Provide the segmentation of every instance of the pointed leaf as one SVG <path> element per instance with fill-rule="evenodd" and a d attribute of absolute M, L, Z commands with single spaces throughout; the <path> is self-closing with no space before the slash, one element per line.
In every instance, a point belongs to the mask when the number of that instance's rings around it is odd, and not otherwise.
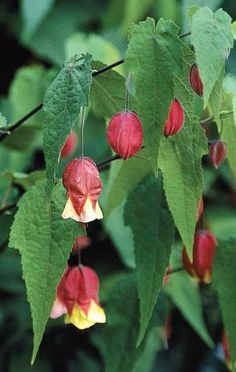
<path fill-rule="evenodd" d="M 137 111 L 142 121 L 144 132 L 144 146 L 147 150 L 150 156 L 154 172 L 157 176 L 158 169 L 157 164 L 160 142 L 163 132 L 164 124 L 167 118 L 170 104 L 174 97 L 173 73 L 178 74 L 181 68 L 181 42 L 177 35 L 179 30 L 177 26 L 172 22 L 161 19 L 156 26 L 153 19 L 149 18 L 147 20 L 136 25 L 132 29 L 131 36 L 125 60 L 125 65 L 127 72 L 131 72 L 134 79 L 137 103 Z"/>
<path fill-rule="evenodd" d="M 39 347 L 55 296 L 56 291 L 56 287 L 66 266 L 67 261 L 74 239 L 79 233 L 76 224 L 70 220 L 62 220 L 61 215 L 65 201 L 65 192 L 62 184 L 57 184 L 53 190 L 51 202 L 49 202 L 44 180 L 39 182 L 24 194 L 19 203 L 19 208 L 12 226 L 9 245 L 19 250 L 21 255 L 21 261 L 23 269 L 23 277 L 26 284 L 28 300 L 30 304 L 33 322 L 34 344 L 32 359 L 33 364 Z"/>
<path fill-rule="evenodd" d="M 236 178 L 236 127 L 233 114 L 229 114 L 222 114 L 220 118 L 221 118 L 221 127 L 219 128 L 221 141 L 222 140 L 227 146 L 227 159 L 229 163 L 231 169 L 233 173 L 235 178 Z"/>
<path fill-rule="evenodd" d="M 43 142 L 46 165 L 46 174 L 48 182 L 47 186 L 49 191 L 52 189 L 56 172 L 57 170 L 60 151 L 64 144 L 66 139 L 75 123 L 78 119 L 81 106 L 88 106 L 88 97 L 92 80 L 91 69 L 91 55 L 88 54 L 80 58 L 79 62 L 75 62 L 67 63 L 49 87 L 45 95 L 44 99 L 45 123 L 43 135 Z"/>
<path fill-rule="evenodd" d="M 191 41 L 195 49 L 196 55 L 196 60 L 204 88 L 204 101 L 206 105 L 208 101 L 225 65 L 225 58 L 229 49 L 233 47 L 234 38 L 231 26 L 231 19 L 229 15 L 221 9 L 217 10 L 214 14 L 208 7 L 200 8 L 194 7 L 196 8 L 190 8 L 189 13 L 189 17 L 191 25 Z M 212 53 L 208 53 L 210 49 Z"/>
<path fill-rule="evenodd" d="M 125 209 L 125 223 L 131 227 L 133 234 L 135 246 L 136 273 L 137 279 L 138 291 L 140 302 L 140 312 L 141 314 L 138 344 L 140 344 L 146 332 L 158 295 L 163 283 L 163 278 L 169 262 L 169 257 L 174 235 L 174 226 L 172 218 L 167 206 L 163 192 L 161 178 L 157 179 L 153 178 L 148 179 L 135 189 L 129 196 Z"/>

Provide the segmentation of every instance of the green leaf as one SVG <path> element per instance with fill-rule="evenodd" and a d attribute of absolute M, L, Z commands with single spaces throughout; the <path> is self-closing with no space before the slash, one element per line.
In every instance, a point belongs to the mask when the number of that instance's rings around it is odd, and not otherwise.
<path fill-rule="evenodd" d="M 185 121 L 183 129 L 177 135 L 167 138 L 163 138 L 160 149 L 159 166 L 163 174 L 164 188 L 169 208 L 172 214 L 174 221 L 188 252 L 190 257 L 192 256 L 192 250 L 197 214 L 198 203 L 202 193 L 203 184 L 202 179 L 202 170 L 201 161 L 202 155 L 208 152 L 207 140 L 203 130 L 199 124 L 198 119 L 194 115 L 194 97 L 188 79 L 189 60 L 191 61 L 192 57 L 191 53 L 186 47 L 183 51 L 184 61 L 184 71 L 181 77 L 174 76 L 175 92 L 175 96 L 181 103 L 185 112 Z"/>
<path fill-rule="evenodd" d="M 92 341 L 100 351 L 103 357 L 105 365 L 104 372 L 112 372 L 131 371 L 141 354 L 143 349 L 143 344 L 137 350 L 135 343 L 138 335 L 139 317 L 137 291 L 134 275 L 123 275 L 110 289 L 110 294 L 108 297 L 109 301 L 105 305 L 107 320 L 106 325 L 102 326 L 98 329 L 94 329 L 92 333 Z"/>
<path fill-rule="evenodd" d="M 233 109 L 234 121 L 235 127 L 236 125 L 236 92 L 233 96 L 232 101 Z"/>
<path fill-rule="evenodd" d="M 54 3 L 54 0 L 42 0 L 38 2 L 34 0 L 23 0 L 21 3 L 21 10 L 23 21 L 23 37 L 26 38 L 30 37 L 32 33 L 34 33 L 44 18 L 45 18 L 52 8 Z"/>
<path fill-rule="evenodd" d="M 234 39 L 231 24 L 231 19 L 229 15 L 221 9 L 217 10 L 214 14 L 208 7 L 200 8 L 190 8 L 189 13 L 189 18 L 191 25 L 191 41 L 195 49 L 196 55 L 196 61 L 198 65 L 200 74 L 204 88 L 204 103 L 206 105 L 218 80 L 221 75 L 225 65 L 225 59 L 228 49 L 232 48 Z M 210 49 L 212 53 L 208 53 Z"/>
<path fill-rule="evenodd" d="M 230 353 L 232 364 L 233 370 L 236 371 L 236 302 L 236 287 L 234 284 L 236 281 L 236 239 L 232 239 L 227 241 L 218 241 L 218 245 L 216 251 L 213 264 L 213 275 L 212 279 L 213 285 L 217 291 L 222 312 L 223 320 L 226 332 L 230 347 Z"/>
<path fill-rule="evenodd" d="M 223 142 L 226 143 L 227 147 L 227 159 L 229 163 L 231 169 L 233 173 L 235 178 L 236 178 L 236 127 L 233 114 L 231 113 L 232 114 L 227 114 L 223 115 L 223 113 L 220 118 L 221 120 L 221 126 L 220 137 Z"/>
<path fill-rule="evenodd" d="M 93 110 L 96 114 L 105 118 L 110 118 L 116 113 L 125 109 L 125 78 L 120 74 L 116 71 L 110 70 L 105 73 L 97 76 L 93 78 L 92 86 L 91 91 L 91 105 Z M 93 69 L 99 69 L 105 66 L 99 62 L 94 62 L 92 65 Z M 132 102 L 130 108 L 133 109 Z"/>
<path fill-rule="evenodd" d="M 58 165 L 58 162 L 60 151 L 64 144 L 66 139 L 75 123 L 78 119 L 81 107 L 84 106 L 88 106 L 88 97 L 92 80 L 91 69 L 91 55 L 87 54 L 86 56 L 82 56 L 78 63 L 75 62 L 67 63 L 49 87 L 45 95 L 44 99 L 45 123 L 43 135 L 43 142 L 46 165 L 46 174 L 48 182 L 48 190 L 52 189 Z"/>
<path fill-rule="evenodd" d="M 100 61 L 106 64 L 110 64 L 115 62 L 115 61 L 119 60 L 120 56 L 117 48 L 110 42 L 100 35 L 91 33 L 87 34 L 80 32 L 78 32 L 73 34 L 69 37 L 65 43 L 65 57 L 67 61 L 75 55 L 79 55 L 88 53 L 93 55 L 93 60 Z"/>
<path fill-rule="evenodd" d="M 140 344 L 146 332 L 158 295 L 163 283 L 163 278 L 169 262 L 169 257 L 174 236 L 174 226 L 172 218 L 167 206 L 163 192 L 161 178 L 157 179 L 153 178 L 148 179 L 137 187 L 130 195 L 127 201 L 125 209 L 125 224 L 131 227 L 133 234 L 135 249 L 136 271 L 139 298 L 140 300 L 140 330 L 137 343 Z"/>
<path fill-rule="evenodd" d="M 175 305 L 180 311 L 184 317 L 189 323 L 206 344 L 210 347 L 215 346 L 207 330 L 203 317 L 202 306 L 199 288 L 197 282 L 189 277 L 186 273 L 174 273 L 170 279 L 168 284 L 166 285 L 165 290 Z"/>
<path fill-rule="evenodd" d="M 16 215 L 11 231 L 9 245 L 19 250 L 21 255 L 21 260 L 23 271 L 23 277 L 26 284 L 28 300 L 30 304 L 33 323 L 34 341 L 34 345 L 32 357 L 32 364 L 34 361 L 39 347 L 55 296 L 57 286 L 65 268 L 70 251 L 75 237 L 79 235 L 77 225 L 71 220 L 62 220 L 61 215 L 65 201 L 65 192 L 62 184 L 57 184 L 53 190 L 52 194 L 52 198 L 49 202 L 45 182 L 39 181 L 36 185 L 32 187 L 24 194 L 19 203 L 19 209 Z"/>
<path fill-rule="evenodd" d="M 131 72 L 135 85 L 137 104 L 137 111 L 142 121 L 144 132 L 144 146 L 147 150 L 150 156 L 154 172 L 157 176 L 158 168 L 158 159 L 160 140 L 163 135 L 163 130 L 164 124 L 167 118 L 170 104 L 174 97 L 173 74 L 180 74 L 182 60 L 181 49 L 182 44 L 178 36 L 179 28 L 172 22 L 161 19 L 156 26 L 153 19 L 149 18 L 147 20 L 136 25 L 134 25 L 131 31 L 131 36 L 125 60 L 125 65 L 127 72 Z"/>
<path fill-rule="evenodd" d="M 112 210 L 125 200 L 126 200 L 129 194 L 147 175 L 151 173 L 151 166 L 150 161 L 146 159 L 142 159 L 142 155 L 145 155 L 145 151 L 143 150 L 139 153 L 141 158 L 135 157 L 129 159 L 125 161 L 123 160 L 118 160 L 112 164 L 109 177 L 109 181 L 105 206 L 105 210 L 104 214 L 108 217 Z"/>
<path fill-rule="evenodd" d="M 214 119 L 219 126 L 220 124 L 220 112 L 222 100 L 222 87 L 224 76 L 224 68 L 223 68 L 219 77 L 215 85 L 209 98 L 209 106 L 210 114 Z"/>

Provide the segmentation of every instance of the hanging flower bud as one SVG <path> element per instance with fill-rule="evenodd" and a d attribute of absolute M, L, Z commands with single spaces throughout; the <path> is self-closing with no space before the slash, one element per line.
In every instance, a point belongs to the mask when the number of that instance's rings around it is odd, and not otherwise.
<path fill-rule="evenodd" d="M 108 125 L 107 132 L 107 139 L 109 144 L 114 151 L 122 158 L 127 159 L 133 156 L 141 149 L 143 140 L 143 133 L 141 121 L 136 113 L 129 111 L 125 111 L 123 112 L 119 112 L 112 117 Z"/>
<path fill-rule="evenodd" d="M 182 128 L 184 124 L 185 118 L 185 116 L 183 108 L 180 103 L 177 99 L 174 99 L 170 106 L 168 117 L 165 123 L 164 130 L 164 135 L 167 137 L 177 134 Z"/>
<path fill-rule="evenodd" d="M 203 84 L 199 74 L 199 72 L 197 64 L 195 64 L 197 63 L 193 64 L 190 70 L 189 77 L 190 84 L 193 90 L 200 96 L 204 95 L 203 94 Z"/>
<path fill-rule="evenodd" d="M 216 244 L 217 244 L 216 240 L 214 236 L 210 231 L 204 230 L 199 230 L 195 235 L 193 250 L 193 263 L 190 262 L 187 252 L 185 248 L 183 248 L 182 255 L 183 264 L 186 270 L 189 274 L 198 278 L 201 282 L 205 283 L 209 283 L 211 280 L 211 276 L 212 262 L 215 252 Z"/>
<path fill-rule="evenodd" d="M 88 267 L 79 265 L 79 267 L 68 267 L 65 271 L 61 280 L 57 288 L 57 294 L 51 312 L 50 317 L 53 319 L 57 318 L 64 314 L 67 314 L 65 318 L 65 323 L 71 323 L 79 329 L 85 329 L 90 327 L 96 323 L 104 323 L 106 320 L 105 314 L 99 303 L 98 293 L 99 291 L 99 280 L 95 271 Z"/>
<path fill-rule="evenodd" d="M 203 206 L 204 208 L 203 201 L 202 195 L 199 201 L 197 213 L 197 220 L 198 222 L 201 217 L 203 212 Z"/>
<path fill-rule="evenodd" d="M 61 157 L 64 158 L 68 157 L 75 151 L 77 144 L 77 137 L 74 131 L 72 131 L 69 136 L 68 136 L 64 145 L 61 151 Z"/>
<path fill-rule="evenodd" d="M 78 250 L 82 250 L 86 248 L 91 244 L 91 240 L 89 236 L 85 235 L 80 235 L 82 236 L 78 236 L 75 240 L 72 248 L 72 252 L 77 254 L 78 252 Z"/>
<path fill-rule="evenodd" d="M 213 164 L 216 169 L 223 163 L 227 155 L 227 145 L 221 141 L 215 141 L 210 145 L 209 150 L 209 156 Z"/>
<path fill-rule="evenodd" d="M 77 158 L 71 161 L 66 167 L 63 174 L 63 184 L 67 191 L 67 197 L 68 197 L 62 216 L 65 219 L 70 218 L 85 223 L 92 221 L 96 219 L 101 219 L 103 216 L 102 212 L 98 203 L 98 199 L 101 193 L 102 185 L 98 170 L 95 163 L 90 158 L 80 157 L 82 158 Z"/>

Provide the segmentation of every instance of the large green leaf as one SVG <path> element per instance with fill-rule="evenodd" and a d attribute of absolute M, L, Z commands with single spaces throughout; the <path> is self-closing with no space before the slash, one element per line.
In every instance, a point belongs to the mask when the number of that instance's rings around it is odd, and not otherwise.
<path fill-rule="evenodd" d="M 231 169 L 233 173 L 235 178 L 236 178 L 236 127 L 233 114 L 229 114 L 222 114 L 220 118 L 221 120 L 221 128 L 219 128 L 220 132 L 220 137 L 222 141 L 226 143 L 227 147 L 227 158 Z"/>
<path fill-rule="evenodd" d="M 81 57 L 78 62 L 67 63 L 49 87 L 45 95 L 44 99 L 45 123 L 43 135 L 43 142 L 46 165 L 46 174 L 48 182 L 48 189 L 51 191 L 58 165 L 58 160 L 61 148 L 75 123 L 78 119 L 81 107 L 84 106 L 88 106 L 88 97 L 92 80 L 91 67 L 91 55 L 88 54 Z"/>
<path fill-rule="evenodd" d="M 153 19 L 149 18 L 147 20 L 134 26 L 131 31 L 131 36 L 125 60 L 126 70 L 132 73 L 135 85 L 137 104 L 137 109 L 142 121 L 144 132 L 144 145 L 150 156 L 154 172 L 157 174 L 158 168 L 158 159 L 160 140 L 163 135 L 163 130 L 164 124 L 167 118 L 170 104 L 174 97 L 174 93 L 173 74 L 180 74 L 182 63 L 181 46 L 182 44 L 178 36 L 179 28 L 172 22 L 161 19 L 156 26 Z"/>
<path fill-rule="evenodd" d="M 125 223 L 131 227 L 133 234 L 135 249 L 136 271 L 141 316 L 140 323 L 140 331 L 138 341 L 138 345 L 142 341 L 148 326 L 158 295 L 163 283 L 163 278 L 169 262 L 169 257 L 174 236 L 174 224 L 166 203 L 163 191 L 161 178 L 158 179 L 154 178 L 149 178 L 135 189 L 129 196 L 125 209 Z"/>
<path fill-rule="evenodd" d="M 99 331 L 95 329 L 92 335 L 92 339 L 95 344 L 103 355 L 105 365 L 104 372 L 112 372 L 131 371 L 142 352 L 144 344 L 137 349 L 135 345 L 138 335 L 139 321 L 138 300 L 135 280 L 134 275 L 125 275 L 117 280 L 110 289 L 110 294 L 106 303 L 105 306 L 107 321 L 106 325 L 100 327 Z"/>
<path fill-rule="evenodd" d="M 193 328 L 206 344 L 210 347 L 214 346 L 213 342 L 207 330 L 206 326 L 204 322 L 200 293 L 198 283 L 194 280 L 189 277 L 187 273 L 175 273 L 171 277 L 165 289 L 167 293 L 177 308 L 179 309 L 183 316 L 190 324 Z"/>
<path fill-rule="evenodd" d="M 51 309 L 53 301 L 55 297 L 56 287 L 66 266 L 67 261 L 74 239 L 79 234 L 77 226 L 72 220 L 62 220 L 61 215 L 65 201 L 65 192 L 61 184 L 57 184 L 53 190 L 51 202 L 49 202 L 44 180 L 39 182 L 29 189 L 20 200 L 19 205 L 19 209 L 17 213 L 11 230 L 10 241 L 9 245 L 19 250 L 21 255 L 21 261 L 23 269 L 23 277 L 26 284 L 28 300 L 30 304 L 33 322 L 34 342 L 32 361 L 34 361 L 38 350 Z"/>
<path fill-rule="evenodd" d="M 218 245 L 216 251 L 213 264 L 213 275 L 212 282 L 218 293 L 219 300 L 221 309 L 222 310 L 223 320 L 226 332 L 230 347 L 230 353 L 232 364 L 233 370 L 236 371 L 236 285 L 235 287 L 236 279 L 236 239 L 232 239 L 227 241 L 218 241 Z"/>
<path fill-rule="evenodd" d="M 217 10 L 214 14 L 208 7 L 200 8 L 194 7 L 189 9 L 189 17 L 191 25 L 191 41 L 195 49 L 196 55 L 196 61 L 198 65 L 200 74 L 204 87 L 204 102 L 207 103 L 217 82 L 221 75 L 224 68 L 226 54 L 228 53 L 228 49 L 232 48 L 234 39 L 231 24 L 231 19 L 229 15 L 221 9 Z"/>
<path fill-rule="evenodd" d="M 189 68 L 189 63 L 192 59 L 191 51 L 185 48 L 183 51 L 184 59 L 184 74 L 180 77 L 174 76 L 175 91 L 175 95 L 181 103 L 185 112 L 185 121 L 183 129 L 177 135 L 167 138 L 163 138 L 160 149 L 159 166 L 163 175 L 164 187 L 168 204 L 176 226 L 187 249 L 190 257 L 192 253 L 193 239 L 195 230 L 198 204 L 202 191 L 203 186 L 202 179 L 202 170 L 201 161 L 202 155 L 208 152 L 207 141 L 204 132 L 198 122 L 198 118 L 194 117 L 194 99 L 192 91 L 188 81 L 188 76 L 186 72 Z"/>

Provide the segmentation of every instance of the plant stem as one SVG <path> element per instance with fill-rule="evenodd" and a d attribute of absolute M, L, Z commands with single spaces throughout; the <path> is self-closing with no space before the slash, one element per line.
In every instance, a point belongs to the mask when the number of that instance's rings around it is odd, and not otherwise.
<path fill-rule="evenodd" d="M 85 107 L 84 105 L 81 109 L 80 127 L 80 135 L 81 139 L 80 137 L 81 143 L 81 156 L 84 157 L 84 132 L 85 116 Z"/>
<path fill-rule="evenodd" d="M 191 35 L 191 31 L 187 31 L 187 32 L 180 34 L 179 37 L 182 38 L 186 37 Z"/>

